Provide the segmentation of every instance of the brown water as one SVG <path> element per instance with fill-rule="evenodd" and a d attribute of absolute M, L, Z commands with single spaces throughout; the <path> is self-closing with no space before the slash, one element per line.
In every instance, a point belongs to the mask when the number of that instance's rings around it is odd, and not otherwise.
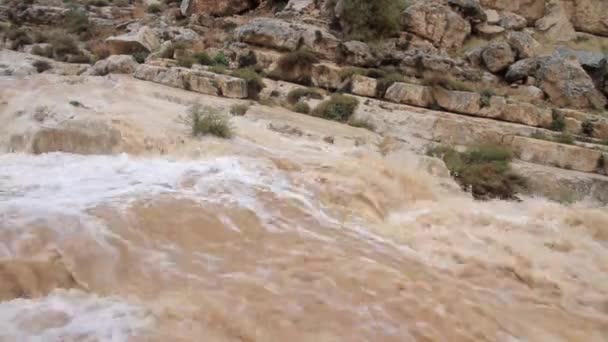
<path fill-rule="evenodd" d="M 568 207 L 529 197 L 522 202 L 475 202 L 465 194 L 441 187 L 434 177 L 403 164 L 361 155 L 295 155 L 279 157 L 262 153 L 247 155 L 234 154 L 175 160 L 120 156 L 92 157 L 58 154 L 38 156 L 7 154 L 0 156 L 0 313 L 0 341 L 526 341 L 608 341 L 608 210 L 588 203 Z"/>

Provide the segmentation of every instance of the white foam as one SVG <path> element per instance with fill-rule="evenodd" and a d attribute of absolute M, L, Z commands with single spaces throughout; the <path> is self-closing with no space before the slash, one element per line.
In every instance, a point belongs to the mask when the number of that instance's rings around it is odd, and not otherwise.
<path fill-rule="evenodd" d="M 116 342 L 129 341 L 132 337 L 141 335 L 150 330 L 156 320 L 146 309 L 125 302 L 115 297 L 101 297 L 84 293 L 77 290 L 56 290 L 48 296 L 38 299 L 19 299 L 0 303 L 0 341 L 15 341 L 32 342 L 55 341 L 109 341 Z"/>

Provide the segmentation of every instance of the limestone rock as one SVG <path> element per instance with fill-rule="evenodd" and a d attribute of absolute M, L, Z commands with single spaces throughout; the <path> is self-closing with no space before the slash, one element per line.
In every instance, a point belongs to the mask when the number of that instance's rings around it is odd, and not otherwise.
<path fill-rule="evenodd" d="M 565 58 L 572 57 L 576 58 L 583 68 L 593 80 L 597 88 L 601 89 L 604 81 L 608 72 L 606 56 L 600 52 L 596 52 L 570 49 L 566 47 L 560 47 L 554 52 L 558 55 Z"/>
<path fill-rule="evenodd" d="M 485 12 L 482 8 L 480 4 L 479 0 L 448 0 L 447 3 L 451 6 L 458 8 L 464 17 L 473 21 L 478 22 L 487 22 L 487 17 Z"/>
<path fill-rule="evenodd" d="M 433 101 L 431 89 L 428 87 L 419 85 L 397 82 L 390 86 L 386 92 L 385 97 L 389 101 L 421 107 L 429 107 Z"/>
<path fill-rule="evenodd" d="M 369 46 L 365 43 L 358 41 L 350 41 L 339 45 L 339 57 L 342 62 L 346 64 L 354 65 L 362 67 L 366 67 L 375 66 L 378 61 L 374 56 Z"/>
<path fill-rule="evenodd" d="M 351 92 L 354 94 L 367 97 L 375 97 L 376 93 L 377 83 L 376 79 L 359 75 L 354 75 L 351 79 Z"/>
<path fill-rule="evenodd" d="M 589 108 L 602 109 L 606 106 L 607 101 L 603 94 L 596 89 L 593 81 L 581 66 L 575 57 L 563 58 L 559 54 L 555 54 L 549 58 L 543 60 L 536 75 L 540 87 L 548 96 L 551 102 L 556 105 L 561 107 L 578 108 Z"/>
<path fill-rule="evenodd" d="M 152 29 L 146 26 L 142 26 L 139 30 L 118 36 L 111 37 L 105 40 L 112 54 L 119 54 L 124 55 L 142 51 L 152 52 L 160 47 L 160 41 Z"/>
<path fill-rule="evenodd" d="M 495 25 L 499 23 L 501 19 L 499 14 L 496 10 L 492 9 L 487 9 L 486 11 L 485 9 L 486 18 L 486 22 L 491 25 Z"/>
<path fill-rule="evenodd" d="M 537 127 L 550 128 L 552 121 L 552 113 L 550 109 L 546 108 L 542 108 L 526 102 L 508 101 L 501 116 L 502 119 L 510 122 L 523 124 L 528 126 Z"/>
<path fill-rule="evenodd" d="M 301 44 L 305 47 L 312 50 L 329 59 L 334 59 L 336 56 L 339 40 L 330 33 L 320 27 L 306 24 L 292 23 L 284 20 L 271 18 L 257 18 L 252 20 L 248 23 L 237 28 L 236 32 L 236 36 L 239 41 L 250 44 L 260 46 L 287 51 L 294 51 L 299 48 Z"/>
<path fill-rule="evenodd" d="M 421 1 L 413 4 L 406 9 L 402 15 L 401 20 L 404 30 L 408 31 L 431 41 L 437 47 L 444 49 L 458 48 L 461 47 L 465 39 L 471 32 L 471 27 L 468 21 L 464 19 L 461 15 L 448 6 L 438 1 Z"/>
<path fill-rule="evenodd" d="M 130 74 L 134 72 L 138 65 L 131 55 L 112 55 L 105 59 L 97 62 L 95 64 L 90 70 L 89 73 L 92 75 L 102 76 L 113 73 L 119 73 Z"/>
<path fill-rule="evenodd" d="M 542 140 L 516 136 L 512 141 L 511 146 L 516 157 L 524 161 L 583 172 L 596 172 L 600 163 L 600 159 L 602 156 L 602 152 L 572 145 L 568 145 Z"/>
<path fill-rule="evenodd" d="M 439 107 L 451 112 L 475 115 L 480 111 L 481 96 L 479 93 L 462 91 L 452 91 L 439 88 L 433 89 L 433 97 Z"/>
<path fill-rule="evenodd" d="M 491 72 L 495 73 L 500 72 L 506 69 L 515 62 L 515 55 L 509 44 L 503 41 L 494 41 L 487 46 L 482 53 L 482 58 L 486 66 Z"/>
<path fill-rule="evenodd" d="M 498 36 L 504 33 L 505 29 L 502 27 L 497 25 L 481 24 L 475 27 L 475 31 L 480 35 L 486 38 L 490 39 L 494 37 Z"/>
<path fill-rule="evenodd" d="M 340 76 L 340 72 L 341 68 L 336 65 L 327 63 L 321 63 L 313 65 L 311 72 L 311 80 L 314 86 L 321 88 L 334 90 L 340 88 L 342 81 L 342 77 Z"/>
<path fill-rule="evenodd" d="M 524 80 L 529 76 L 535 75 L 536 71 L 539 66 L 539 60 L 535 58 L 529 58 L 520 60 L 510 66 L 505 76 L 505 81 L 512 83 Z"/>
<path fill-rule="evenodd" d="M 227 16 L 241 13 L 254 8 L 259 4 L 259 1 L 247 0 L 182 0 L 180 7 L 181 15 L 188 16 L 195 13 L 198 14 L 205 14 L 213 16 Z"/>
<path fill-rule="evenodd" d="M 522 59 L 534 57 L 536 56 L 541 46 L 539 42 L 534 39 L 529 33 L 525 32 L 518 32 L 509 32 L 506 37 L 507 41 L 516 53 L 518 59 Z"/>
<path fill-rule="evenodd" d="M 576 0 L 574 6 L 574 11 L 573 22 L 576 30 L 603 36 L 608 36 L 608 2 L 595 0 Z"/>
<path fill-rule="evenodd" d="M 570 16 L 567 11 L 562 1 L 556 0 L 547 0 L 546 7 L 546 15 L 542 18 L 536 21 L 536 29 L 544 33 L 549 40 L 556 41 L 570 41 L 576 37 L 576 33 L 570 20 Z"/>
<path fill-rule="evenodd" d="M 527 26 L 527 22 L 526 18 L 514 13 L 510 12 L 503 12 L 500 20 L 499 25 L 508 30 L 523 30 Z"/>

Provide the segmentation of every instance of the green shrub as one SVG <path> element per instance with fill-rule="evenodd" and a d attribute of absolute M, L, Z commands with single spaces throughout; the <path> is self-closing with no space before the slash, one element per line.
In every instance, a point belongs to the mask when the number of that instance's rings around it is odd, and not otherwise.
<path fill-rule="evenodd" d="M 593 135 L 595 129 L 594 124 L 593 122 L 589 120 L 585 120 L 581 125 L 582 133 L 586 135 L 587 136 L 593 136 Z"/>
<path fill-rule="evenodd" d="M 232 72 L 232 75 L 244 79 L 247 83 L 248 97 L 252 99 L 257 99 L 259 94 L 265 86 L 261 76 L 251 67 L 241 68 L 236 70 Z"/>
<path fill-rule="evenodd" d="M 512 156 L 509 150 L 501 146 L 485 144 L 473 147 L 462 153 L 448 147 L 440 147 L 429 150 L 428 154 L 443 159 L 451 174 L 465 191 L 470 191 L 476 199 L 480 199 L 485 200 L 494 198 L 507 199 L 516 199 L 517 192 L 525 188 L 526 183 L 524 178 L 514 173 L 510 167 L 510 163 Z"/>
<path fill-rule="evenodd" d="M 21 28 L 16 29 L 12 29 L 8 31 L 6 37 L 12 41 L 11 45 L 11 49 L 16 50 L 26 45 L 32 44 L 33 40 L 25 29 Z"/>
<path fill-rule="evenodd" d="M 491 99 L 495 94 L 493 90 L 491 89 L 484 89 L 481 93 L 481 101 L 480 99 L 481 105 L 482 107 L 486 107 L 490 106 Z"/>
<path fill-rule="evenodd" d="M 391 72 L 389 73 L 384 73 L 381 77 L 377 79 L 376 92 L 376 96 L 379 98 L 383 98 L 387 90 L 395 83 L 404 81 L 404 76 L 396 72 Z"/>
<path fill-rule="evenodd" d="M 98 7 L 102 7 L 109 6 L 109 4 L 107 0 L 92 0 L 88 2 L 89 5 Z"/>
<path fill-rule="evenodd" d="M 564 116 L 560 114 L 555 111 L 553 111 L 552 116 L 552 120 L 551 127 L 550 125 L 551 130 L 560 132 L 564 130 L 565 126 L 565 120 Z"/>
<path fill-rule="evenodd" d="M 82 55 L 82 54 L 75 39 L 70 35 L 56 33 L 51 36 L 49 42 L 51 48 L 53 53 L 54 58 L 61 60 L 67 60 L 67 55 Z"/>
<path fill-rule="evenodd" d="M 32 53 L 33 54 L 49 58 L 53 58 L 53 50 L 52 46 L 42 47 L 37 45 L 33 47 L 31 51 Z"/>
<path fill-rule="evenodd" d="M 291 90 L 287 95 L 287 102 L 293 105 L 299 102 L 301 98 L 308 97 L 306 98 L 322 99 L 323 96 L 317 91 L 313 89 L 309 88 L 298 88 Z"/>
<path fill-rule="evenodd" d="M 230 66 L 229 65 L 229 61 L 227 57 L 225 55 L 223 51 L 221 51 L 217 53 L 213 59 L 213 63 L 216 65 Z"/>
<path fill-rule="evenodd" d="M 38 73 L 41 73 L 48 70 L 52 68 L 52 67 L 49 62 L 41 60 L 36 60 L 36 61 L 31 64 L 36 68 L 36 69 Z"/>
<path fill-rule="evenodd" d="M 219 74 L 227 74 L 228 71 L 226 66 L 222 65 L 212 65 L 209 69 L 211 72 Z"/>
<path fill-rule="evenodd" d="M 146 10 L 147 12 L 153 14 L 157 14 L 161 12 L 162 12 L 162 7 L 158 4 L 152 4 L 148 6 Z"/>
<path fill-rule="evenodd" d="M 82 34 L 88 32 L 91 26 L 87 13 L 84 11 L 76 9 L 71 9 L 65 14 L 63 24 L 64 22 L 64 26 L 69 33 L 78 34 Z"/>
<path fill-rule="evenodd" d="M 81 102 L 74 100 L 73 100 L 69 102 L 69 104 L 75 107 L 84 107 L 84 106 Z"/>
<path fill-rule="evenodd" d="M 209 65 L 213 64 L 213 61 L 209 55 L 205 52 L 199 52 L 194 54 L 194 57 L 199 64 L 204 65 Z"/>
<path fill-rule="evenodd" d="M 235 116 L 242 116 L 246 114 L 249 109 L 250 106 L 249 105 L 241 104 L 236 104 L 230 107 L 230 113 Z"/>
<path fill-rule="evenodd" d="M 145 63 L 145 61 L 149 54 L 149 52 L 145 51 L 139 51 L 141 52 L 137 52 L 132 55 L 135 60 L 140 64 Z"/>
<path fill-rule="evenodd" d="M 190 55 L 186 54 L 185 54 L 178 57 L 177 62 L 180 67 L 191 68 L 192 66 L 196 61 L 194 57 Z"/>
<path fill-rule="evenodd" d="M 272 71 L 271 76 L 277 79 L 308 85 L 311 83 L 312 69 L 313 64 L 317 63 L 318 59 L 315 53 L 308 50 L 297 50 L 283 55 L 278 61 L 276 69 Z"/>
<path fill-rule="evenodd" d="M 455 91 L 459 91 L 474 92 L 475 88 L 467 82 L 456 79 L 451 76 L 435 76 L 424 79 L 423 83 L 428 86 L 435 87 L 440 87 L 449 90 Z"/>
<path fill-rule="evenodd" d="M 307 103 L 303 102 L 299 102 L 295 104 L 293 108 L 295 112 L 303 114 L 310 114 L 311 110 L 310 106 Z"/>
<path fill-rule="evenodd" d="M 344 95 L 338 94 L 333 94 L 330 99 L 323 102 L 318 105 L 315 109 L 313 113 L 316 116 L 322 117 L 328 119 L 337 121 L 346 122 L 354 112 L 358 106 L 359 102 L 356 98 Z"/>
<path fill-rule="evenodd" d="M 255 66 L 257 63 L 257 58 L 255 54 L 251 49 L 248 53 L 243 55 L 239 56 L 238 61 L 239 68 L 242 68 L 251 66 Z"/>
<path fill-rule="evenodd" d="M 336 13 L 339 19 L 342 30 L 345 35 L 351 39 L 362 40 L 367 40 L 390 37 L 398 34 L 400 30 L 400 18 L 401 14 L 410 1 L 403 0 L 343 0 L 340 13 Z"/>
<path fill-rule="evenodd" d="M 223 138 L 229 138 L 233 136 L 233 129 L 230 123 L 230 118 L 227 116 L 222 114 L 217 110 L 211 107 L 196 104 L 189 109 L 187 121 L 190 125 L 193 136 L 212 135 Z"/>

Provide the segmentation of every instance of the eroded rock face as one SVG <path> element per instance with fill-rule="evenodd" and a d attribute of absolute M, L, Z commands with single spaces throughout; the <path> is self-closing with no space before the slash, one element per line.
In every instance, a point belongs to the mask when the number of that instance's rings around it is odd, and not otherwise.
<path fill-rule="evenodd" d="M 407 8 L 402 15 L 401 21 L 403 29 L 431 41 L 437 47 L 444 49 L 448 49 L 461 47 L 465 39 L 471 32 L 471 26 L 469 22 L 463 18 L 460 14 L 441 2 L 437 1 L 421 1 L 415 3 Z"/>
<path fill-rule="evenodd" d="M 152 52 L 160 47 L 160 41 L 152 29 L 146 26 L 142 26 L 139 30 L 118 36 L 111 37 L 105 40 L 112 54 L 119 54 L 124 55 L 131 54 L 142 51 Z"/>
<path fill-rule="evenodd" d="M 316 87 L 327 89 L 337 89 L 341 86 L 342 82 L 342 77 L 340 76 L 340 72 L 341 68 L 336 65 L 327 63 L 314 64 L 311 70 L 311 78 L 312 84 Z"/>
<path fill-rule="evenodd" d="M 517 54 L 517 58 L 520 59 L 535 57 L 537 54 L 541 46 L 540 43 L 533 38 L 532 35 L 526 32 L 509 32 L 506 37 L 509 44 Z"/>
<path fill-rule="evenodd" d="M 545 36 L 551 40 L 556 41 L 568 41 L 574 39 L 576 35 L 575 30 L 571 22 L 571 16 L 565 7 L 563 2 L 558 0 L 547 0 L 546 5 L 546 12 L 544 17 L 536 21 L 535 25 L 538 30 L 544 33 Z"/>
<path fill-rule="evenodd" d="M 506 69 L 515 62 L 515 54 L 511 48 L 509 44 L 503 41 L 494 41 L 487 46 L 482 53 L 482 58 L 488 70 L 494 73 L 500 72 Z"/>
<path fill-rule="evenodd" d="M 595 0 L 577 0 L 575 3 L 574 15 L 572 21 L 577 30 L 598 35 L 608 36 L 608 2 Z"/>
<path fill-rule="evenodd" d="M 239 41 L 250 44 L 260 46 L 287 51 L 294 51 L 302 47 L 308 48 L 329 59 L 335 59 L 339 42 L 336 37 L 319 27 L 305 24 L 293 23 L 281 19 L 265 18 L 257 18 L 236 29 L 236 36 Z"/>
<path fill-rule="evenodd" d="M 372 78 L 359 75 L 354 75 L 351 80 L 351 89 L 352 93 L 358 95 L 368 97 L 374 97 L 376 94 L 377 80 Z"/>
<path fill-rule="evenodd" d="M 211 15 L 212 16 L 225 16 L 237 14 L 253 9 L 259 5 L 260 1 L 256 0 L 182 0 L 180 8 L 182 15 L 186 16 L 194 13 Z"/>
<path fill-rule="evenodd" d="M 364 67 L 368 67 L 373 66 L 377 64 L 377 60 L 374 56 L 369 46 L 365 43 L 358 41 L 350 41 L 339 45 L 339 56 L 340 60 L 347 64 L 349 64 Z"/>
<path fill-rule="evenodd" d="M 545 0 L 479 0 L 484 8 L 489 8 L 498 10 L 507 11 L 513 12 L 522 16 L 529 20 L 536 20 L 540 18 L 544 15 L 545 5 Z"/>
<path fill-rule="evenodd" d="M 573 108 L 588 108 L 603 109 L 607 103 L 605 96 L 595 88 L 594 82 L 581 66 L 576 57 L 562 57 L 558 54 L 554 54 L 551 58 L 543 59 L 536 74 L 539 86 L 547 95 L 550 101 L 557 106 Z"/>
<path fill-rule="evenodd" d="M 479 112 L 480 108 L 481 96 L 479 93 L 460 91 L 452 91 L 439 88 L 433 89 L 433 96 L 439 107 L 451 112 L 475 115 Z"/>
<path fill-rule="evenodd" d="M 385 99 L 397 103 L 406 104 L 421 107 L 429 107 L 432 103 L 433 99 L 431 89 L 426 86 L 397 82 L 390 86 L 386 92 Z"/>

